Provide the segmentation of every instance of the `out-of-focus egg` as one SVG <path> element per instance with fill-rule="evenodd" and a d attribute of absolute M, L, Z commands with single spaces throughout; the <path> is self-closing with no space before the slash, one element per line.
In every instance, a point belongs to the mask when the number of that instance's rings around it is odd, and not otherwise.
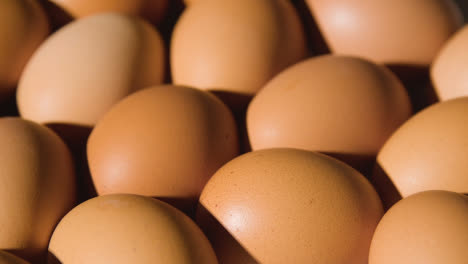
<path fill-rule="evenodd" d="M 2 229 L 0 237 L 0 249 L 8 249 L 28 259 L 39 260 L 47 247 L 53 229 L 60 219 L 73 205 L 75 198 L 75 179 L 71 156 L 66 146 L 60 138 L 49 129 L 35 123 L 17 118 L 0 118 L 0 125 L 0 209 L 0 225 Z"/>
<path fill-rule="evenodd" d="M 445 100 L 452 99 L 457 97 L 468 96 L 468 54 L 465 49 L 468 45 L 468 26 L 465 26 L 450 39 L 443 47 L 433 63 L 431 70 L 431 77 L 436 91 L 440 100 Z"/>
<path fill-rule="evenodd" d="M 443 44 L 464 22 L 460 11 L 453 0 L 401 0 L 385 1 L 363 0 L 306 0 L 319 28 L 332 52 L 342 54 L 360 56 L 381 63 L 414 66 L 429 66 Z"/>
<path fill-rule="evenodd" d="M 426 191 L 408 197 L 395 204 L 384 216 L 378 225 L 371 243 L 369 264 L 409 264 L 420 263 L 443 264 L 465 264 L 468 258 L 468 252 L 466 248 L 468 244 L 468 197 L 457 193 L 442 191 Z"/>
<path fill-rule="evenodd" d="M 264 85 L 274 75 L 289 65 L 296 62 L 305 57 L 307 53 L 302 25 L 294 8 L 288 0 L 225 0 L 223 1 L 200 1 L 186 9 L 176 25 L 173 33 L 171 47 L 171 66 L 173 79 L 176 84 L 193 86 L 202 89 L 215 89 L 239 94 L 252 95 Z"/>
<path fill-rule="evenodd" d="M 115 13 L 106 13 L 82 19 L 67 25 L 47 39 L 33 56 L 27 65 L 20 81 L 17 93 L 18 106 L 21 116 L 42 123 L 62 123 L 87 126 L 93 126 L 98 119 L 115 103 L 132 92 L 150 85 L 160 84 L 163 80 L 164 66 L 164 47 L 158 32 L 147 23 L 139 19 Z"/>
<path fill-rule="evenodd" d="M 28 264 L 28 262 L 14 255 L 4 251 L 0 250 L 0 264 Z"/>
<path fill-rule="evenodd" d="M 78 18 L 105 12 L 118 12 L 131 15 L 138 15 L 152 22 L 159 22 L 164 17 L 168 4 L 168 0 L 92 0 L 49 0 L 51 1 L 66 11 L 72 16 Z"/>
<path fill-rule="evenodd" d="M 49 27 L 46 15 L 40 5 L 36 0 L 4 0 L 0 2 L 0 97 L 0 101 L 3 101 L 5 97 L 12 95 L 25 65 L 33 53 L 43 41 L 49 33 Z"/>
<path fill-rule="evenodd" d="M 383 213 L 382 206 L 377 194 L 371 185 L 360 173 L 343 163 L 321 154 L 302 150 L 290 149 L 270 149 L 247 153 L 231 161 L 218 170 L 208 182 L 200 198 L 200 203 L 259 263 L 340 263 L 361 264 L 367 262 L 369 246 L 375 228 Z"/>
<path fill-rule="evenodd" d="M 99 121 L 88 140 L 88 158 L 90 169 L 95 186 L 99 194 L 118 193 L 131 193 L 163 198 L 192 198 L 197 199 L 206 182 L 219 167 L 236 156 L 239 148 L 235 122 L 229 109 L 218 99 L 208 92 L 186 87 L 168 85 L 149 88 L 129 96 L 117 104 Z"/>
<path fill-rule="evenodd" d="M 255 96 L 248 109 L 247 116 L 247 125 L 250 142 L 253 150 L 276 147 L 291 147 L 324 152 L 332 154 L 374 156 L 387 139 L 411 114 L 411 107 L 408 96 L 403 86 L 393 73 L 386 68 L 361 59 L 342 56 L 326 55 L 306 60 L 287 69 L 275 77 Z"/>
<path fill-rule="evenodd" d="M 206 264 L 217 263 L 216 257 L 208 240 L 192 220 L 176 209 L 166 203 L 150 198 L 136 195 L 122 194 L 116 194 L 97 197 L 82 203 L 71 211 L 60 221 L 51 238 L 49 249 L 49 263 L 65 263 L 69 264 L 88 263 L 104 263 L 125 264 L 132 263 L 149 264 L 158 263 L 179 264 L 202 263 Z"/>
<path fill-rule="evenodd" d="M 418 113 L 401 126 L 389 139 L 382 148 L 377 157 L 377 161 L 379 166 L 389 179 L 388 183 L 394 186 L 396 192 L 403 197 L 426 190 L 443 190 L 468 193 L 468 176 L 467 172 L 468 166 L 468 97 L 446 101 L 433 105 Z M 386 185 L 377 182 L 378 189 L 382 189 L 383 200 L 392 199 L 386 196 Z M 381 182 L 383 175 L 375 174 L 376 181 Z"/>

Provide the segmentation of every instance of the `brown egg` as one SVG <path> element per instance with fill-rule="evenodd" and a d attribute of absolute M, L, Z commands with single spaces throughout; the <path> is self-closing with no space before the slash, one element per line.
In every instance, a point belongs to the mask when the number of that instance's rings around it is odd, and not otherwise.
<path fill-rule="evenodd" d="M 0 225 L 2 229 L 0 237 L 0 249 L 8 249 L 21 256 L 34 260 L 39 260 L 47 247 L 53 229 L 60 219 L 73 205 L 75 198 L 75 182 L 73 166 L 71 156 L 67 148 L 61 139 L 49 129 L 35 123 L 17 118 L 0 118 L 0 166 L 1 170 L 0 177 Z"/>
<path fill-rule="evenodd" d="M 149 264 L 158 263 L 177 264 L 194 263 L 213 264 L 217 263 L 216 257 L 208 241 L 201 231 L 192 220 L 176 209 L 163 202 L 154 199 L 141 196 L 125 194 L 116 194 L 97 197 L 80 204 L 64 217 L 55 230 L 51 239 L 49 249 L 49 263 L 65 263 L 69 264 L 82 263 L 101 263 L 126 264 L 130 263 Z"/>
<path fill-rule="evenodd" d="M 396 191 L 403 197 L 426 190 L 443 190 L 468 193 L 468 176 L 467 172 L 468 166 L 468 140 L 467 136 L 468 132 L 468 96 L 433 105 L 415 115 L 399 128 L 389 139 L 382 148 L 377 157 L 378 164 L 390 180 Z M 378 188 L 385 190 L 388 186 L 383 185 Z M 374 177 L 384 177 L 379 174 Z"/>
<path fill-rule="evenodd" d="M 92 0 L 49 0 L 62 8 L 74 17 L 79 18 L 105 12 L 118 12 L 127 14 L 140 16 L 152 22 L 159 22 L 164 17 L 168 4 L 168 0 Z"/>
<path fill-rule="evenodd" d="M 126 98 L 113 107 L 99 122 L 88 139 L 88 158 L 90 169 L 95 186 L 99 194 L 118 193 L 131 193 L 170 199 L 189 198 L 197 199 L 205 183 L 219 167 L 236 156 L 239 148 L 235 123 L 229 110 L 221 101 L 208 92 L 180 86 L 157 86 L 136 93 Z"/>
<path fill-rule="evenodd" d="M 445 264 L 465 264 L 468 258 L 468 252 L 465 248 L 468 244 L 468 204 L 468 197 L 456 193 L 444 191 L 426 191 L 411 196 L 402 200 L 395 205 L 386 213 L 377 227 L 371 245 L 369 260 L 369 264 L 412 264 L 416 263 Z"/>
<path fill-rule="evenodd" d="M 431 77 L 436 91 L 440 100 L 446 100 L 463 96 L 468 96 L 468 55 L 466 52 L 466 47 L 468 44 L 468 26 L 465 26 L 450 39 L 444 46 L 436 58 L 431 69 Z"/>
<path fill-rule="evenodd" d="M 382 1 L 358 0 L 306 0 L 324 38 L 332 52 L 339 54 L 353 55 L 363 57 L 381 63 L 414 66 L 429 66 L 436 54 L 443 44 L 464 22 L 460 11 L 453 0 L 404 0 Z"/>
<path fill-rule="evenodd" d="M 28 264 L 28 262 L 24 260 L 19 258 L 12 254 L 5 251 L 0 250 L 0 264 Z"/>
<path fill-rule="evenodd" d="M 367 262 L 369 246 L 375 228 L 383 213 L 381 203 L 377 194 L 368 181 L 359 173 L 343 163 L 324 155 L 302 150 L 288 149 L 270 149 L 247 153 L 231 161 L 218 170 L 205 187 L 200 198 L 201 205 L 212 214 L 237 241 L 260 263 L 338 263 L 361 264 Z"/>
<path fill-rule="evenodd" d="M 312 58 L 292 66 L 275 77 L 258 93 L 249 106 L 247 114 L 247 125 L 250 142 L 253 150 L 276 147 L 291 147 L 342 155 L 359 156 L 374 156 L 394 130 L 404 122 L 411 115 L 411 107 L 407 93 L 398 79 L 386 68 L 362 59 L 342 56 L 326 55 Z"/>
<path fill-rule="evenodd" d="M 257 91 L 274 75 L 289 65 L 298 61 L 306 56 L 305 40 L 302 26 L 294 8 L 288 0 L 225 0 L 223 1 L 200 1 L 186 9 L 176 25 L 173 33 L 171 47 L 171 67 L 173 80 L 177 84 L 192 86 L 203 89 L 214 89 L 239 94 L 252 95 Z"/>
<path fill-rule="evenodd" d="M 37 51 L 27 65 L 20 81 L 17 94 L 18 107 L 21 115 L 26 118 L 42 123 L 62 123 L 87 126 L 93 126 L 98 119 L 115 103 L 132 92 L 150 85 L 160 84 L 163 80 L 164 66 L 164 47 L 158 32 L 148 24 L 142 20 L 114 13 L 108 13 L 81 19 L 64 27 L 52 35 Z"/>
<path fill-rule="evenodd" d="M 25 65 L 33 53 L 46 37 L 49 33 L 49 27 L 46 15 L 40 5 L 36 0 L 4 0 L 0 2 L 0 97 L 0 102 L 4 100 L 8 96 L 12 95 Z"/>

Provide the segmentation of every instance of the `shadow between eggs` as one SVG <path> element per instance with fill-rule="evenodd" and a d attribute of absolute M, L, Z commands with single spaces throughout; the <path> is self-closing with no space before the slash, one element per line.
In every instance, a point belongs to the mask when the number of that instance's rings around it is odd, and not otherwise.
<path fill-rule="evenodd" d="M 197 210 L 196 217 L 196 221 L 210 242 L 217 256 L 219 263 L 228 264 L 259 264 L 244 248 L 219 222 L 203 205 L 199 204 Z"/>
<path fill-rule="evenodd" d="M 405 87 L 407 91 L 411 101 L 413 109 L 413 113 L 416 113 L 428 106 L 438 102 L 438 98 L 435 90 L 431 83 L 430 76 L 430 70 L 428 66 L 409 65 L 401 64 L 387 64 L 386 66 L 399 78 Z"/>
<path fill-rule="evenodd" d="M 92 127 L 87 126 L 58 123 L 45 124 L 56 133 L 65 143 L 71 151 L 75 167 L 77 190 L 77 202 L 78 204 L 89 199 L 98 196 L 94 186 L 89 169 L 86 152 L 86 147 L 88 138 L 92 130 Z"/>

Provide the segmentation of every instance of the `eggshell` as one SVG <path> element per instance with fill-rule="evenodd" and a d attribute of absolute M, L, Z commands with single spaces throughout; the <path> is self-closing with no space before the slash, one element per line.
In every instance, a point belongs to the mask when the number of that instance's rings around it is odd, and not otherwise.
<path fill-rule="evenodd" d="M 0 177 L 0 225 L 2 229 L 0 236 L 0 249 L 12 250 L 17 254 L 33 260 L 38 260 L 47 248 L 50 236 L 55 226 L 63 215 L 72 207 L 75 199 L 75 181 L 72 161 L 70 153 L 61 139 L 49 129 L 29 121 L 16 118 L 0 118 L 0 166 L 1 170 Z"/>
<path fill-rule="evenodd" d="M 21 78 L 17 93 L 18 106 L 21 116 L 42 123 L 62 123 L 87 126 L 93 126 L 98 119 L 115 103 L 130 93 L 147 86 L 161 83 L 163 79 L 164 65 L 164 50 L 163 43 L 157 31 L 148 24 L 142 20 L 115 13 L 107 13 L 81 19 L 64 27 L 47 39 L 30 60 Z"/>
<path fill-rule="evenodd" d="M 202 89 L 216 89 L 237 94 L 252 95 L 264 85 L 274 75 L 289 65 L 298 61 L 306 56 L 305 40 L 302 26 L 294 8 L 288 0 L 225 0 L 223 1 L 200 1 L 186 9 L 177 23 L 173 33 L 171 47 L 171 67 L 173 80 L 176 84 L 193 86 Z"/>
<path fill-rule="evenodd" d="M 468 44 L 468 26 L 465 26 L 450 39 L 444 46 L 436 58 L 431 69 L 431 78 L 438 96 L 440 100 L 446 100 L 468 95 L 468 76 L 468 55 L 466 52 L 466 47 Z"/>
<path fill-rule="evenodd" d="M 386 213 L 377 227 L 371 246 L 369 260 L 369 264 L 412 264 L 417 263 L 444 264 L 448 263 L 455 264 L 464 264 L 468 258 L 468 252 L 465 248 L 468 244 L 468 224 L 468 197 L 459 194 L 445 191 L 428 191 L 413 195 L 400 201 Z"/>
<path fill-rule="evenodd" d="M 0 97 L 0 101 L 13 94 L 22 71 L 25 65 L 33 53 L 46 37 L 49 33 L 49 27 L 46 15 L 40 5 L 36 0 L 4 0 L 0 2 Z"/>
<path fill-rule="evenodd" d="M 130 193 L 167 198 L 197 198 L 206 182 L 218 168 L 238 154 L 238 141 L 235 123 L 231 113 L 221 101 L 208 92 L 186 87 L 169 85 L 152 87 L 136 93 L 126 98 L 113 107 L 99 122 L 88 139 L 88 158 L 90 169 L 95 186 L 99 194 L 118 193 Z"/>
<path fill-rule="evenodd" d="M 247 125 L 250 142 L 253 150 L 276 147 L 290 147 L 343 155 L 371 156 L 376 155 L 380 148 L 395 129 L 403 123 L 411 115 L 411 107 L 408 96 L 402 84 L 388 69 L 365 60 L 356 58 L 343 56 L 326 55 L 309 59 L 288 68 L 273 79 L 255 96 L 248 109 L 247 116 Z"/>
<path fill-rule="evenodd" d="M 51 253 L 50 258 L 56 258 L 48 261 L 58 261 L 69 264 L 82 263 L 111 263 L 118 264 L 139 263 L 143 264 L 162 263 L 172 264 L 197 263 L 211 264 L 217 263 L 216 257 L 207 239 L 193 221 L 176 209 L 158 200 L 141 196 L 125 194 L 116 194 L 97 197 L 80 204 L 65 216 L 54 231 L 49 248 Z"/>
<path fill-rule="evenodd" d="M 71 15 L 74 17 L 79 18 L 100 13 L 109 12 L 118 12 L 131 15 L 138 15 L 152 22 L 159 22 L 164 17 L 168 4 L 168 0 L 92 0 L 49 0 L 61 7 Z"/>
<path fill-rule="evenodd" d="M 28 262 L 24 260 L 19 258 L 14 255 L 7 252 L 3 251 L 0 250 L 0 264 L 28 264 Z"/>
<path fill-rule="evenodd" d="M 200 198 L 200 204 L 213 215 L 236 240 L 260 263 L 366 263 L 371 239 L 375 228 L 383 212 L 381 203 L 377 194 L 368 181 L 359 173 L 343 163 L 324 155 L 308 151 L 292 149 L 270 149 L 247 153 L 231 161 L 218 170 L 205 187 Z"/>
<path fill-rule="evenodd" d="M 399 128 L 389 139 L 382 148 L 377 157 L 378 164 L 402 197 L 426 190 L 443 190 L 468 193 L 468 176 L 466 172 L 468 167 L 468 137 L 468 97 L 446 101 L 433 105 L 415 115 Z M 380 188 L 386 188 L 383 184 Z"/>
<path fill-rule="evenodd" d="M 429 66 L 443 44 L 463 23 L 461 12 L 453 0 L 405 0 L 383 1 L 361 0 L 306 0 L 322 34 L 333 53 L 352 55 L 363 57 L 380 63 L 415 66 Z"/>

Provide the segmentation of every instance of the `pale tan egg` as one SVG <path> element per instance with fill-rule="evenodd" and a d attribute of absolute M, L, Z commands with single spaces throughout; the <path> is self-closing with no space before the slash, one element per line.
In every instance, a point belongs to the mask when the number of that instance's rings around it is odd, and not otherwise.
<path fill-rule="evenodd" d="M 17 93 L 17 99 L 19 111 L 22 117 L 42 123 L 61 123 L 86 126 L 93 126 L 102 115 L 115 103 L 129 94 L 145 87 L 162 83 L 164 75 L 164 46 L 159 34 L 152 26 L 142 20 L 128 16 L 115 13 L 107 13 L 84 18 L 76 21 L 62 28 L 45 41 L 28 63 L 20 81 Z"/>
<path fill-rule="evenodd" d="M 308 5 L 327 44 L 332 52 L 338 54 L 360 56 L 381 63 L 396 65 L 425 67 L 429 66 L 444 43 L 463 23 L 461 12 L 453 0 L 401 0 L 385 1 L 363 0 L 306 0 Z"/>
<path fill-rule="evenodd" d="M 468 26 L 465 26 L 452 37 L 443 47 L 434 61 L 431 68 L 431 78 L 438 96 L 440 100 L 446 100 L 464 96 L 468 96 L 468 84 L 467 86 L 468 78 L 467 79 L 468 71 L 468 56 L 465 49 L 468 44 Z"/>

